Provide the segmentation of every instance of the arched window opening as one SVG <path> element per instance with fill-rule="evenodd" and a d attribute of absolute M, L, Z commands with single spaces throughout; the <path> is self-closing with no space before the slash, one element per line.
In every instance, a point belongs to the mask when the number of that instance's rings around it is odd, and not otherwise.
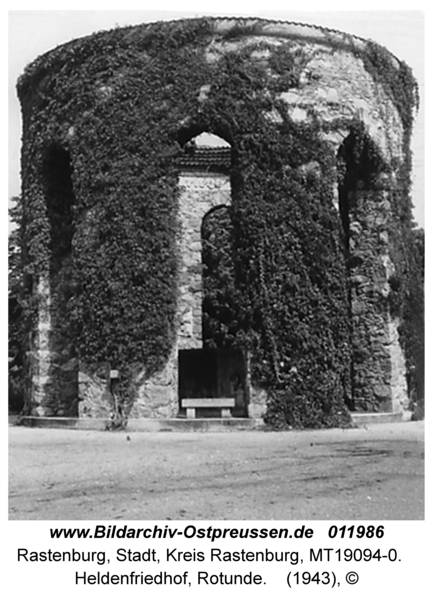
<path fill-rule="evenodd" d="M 220 206 L 210 211 L 204 218 L 202 224 L 202 257 L 203 269 L 202 273 L 203 289 L 203 347 L 218 348 L 231 347 L 235 338 L 237 325 L 235 304 L 236 300 L 233 254 L 233 230 L 230 209 L 226 206 Z"/>
<path fill-rule="evenodd" d="M 203 317 L 203 308 L 214 304 L 215 296 L 221 297 L 221 291 L 215 288 L 222 282 L 217 282 L 218 264 L 223 255 L 226 259 L 222 264 L 227 271 L 227 252 L 222 249 L 221 242 L 231 237 L 231 221 L 228 210 L 231 203 L 230 169 L 231 165 L 231 146 L 222 138 L 209 132 L 194 130 L 195 135 L 186 140 L 178 164 L 180 170 L 179 181 L 180 198 L 179 207 L 182 234 L 180 248 L 182 266 L 180 270 L 180 291 L 181 289 L 179 344 L 180 349 L 203 348 L 205 336 L 206 344 L 215 347 L 220 343 L 212 343 L 212 333 L 208 326 L 215 315 L 215 310 L 211 319 Z M 214 235 L 212 231 L 219 226 L 221 238 L 219 247 L 222 251 L 222 255 L 214 256 L 211 251 Z M 203 322 L 208 332 L 203 337 Z M 213 329 L 219 329 L 214 323 Z"/>
<path fill-rule="evenodd" d="M 53 145 L 47 150 L 42 167 L 45 200 L 50 229 L 50 268 L 49 272 L 50 316 L 49 350 L 51 360 L 50 385 L 53 395 L 57 396 L 58 408 L 55 416 L 78 416 L 78 361 L 76 355 L 74 334 L 71 329 L 71 303 L 74 293 L 74 272 L 72 260 L 72 242 L 74 233 L 73 210 L 75 199 L 72 180 L 72 166 L 69 153 L 58 145 Z"/>
<path fill-rule="evenodd" d="M 387 167 L 378 148 L 368 136 L 358 131 L 349 134 L 340 147 L 337 157 L 339 207 L 346 251 L 347 277 L 351 324 L 352 358 L 351 366 L 352 380 L 352 398 L 347 402 L 350 410 L 375 411 L 379 405 L 387 410 L 391 399 L 391 389 L 386 375 L 391 369 L 390 357 L 383 350 L 383 341 L 388 339 L 389 318 L 387 306 L 383 294 L 387 282 L 387 276 L 384 258 L 389 250 L 382 245 L 379 252 L 378 242 L 387 221 L 387 216 L 384 207 L 389 203 L 383 202 L 387 193 L 383 188 L 383 175 L 387 173 Z"/>
<path fill-rule="evenodd" d="M 227 141 L 209 132 L 195 131 L 195 136 L 184 141 L 183 152 L 178 164 L 180 171 L 180 215 L 182 227 L 180 284 L 181 296 L 180 302 L 179 359 L 179 388 L 180 410 L 184 410 L 182 402 L 192 402 L 195 398 L 203 404 L 195 409 L 198 415 L 204 417 L 220 417 L 223 409 L 218 404 L 232 398 L 231 416 L 240 417 L 247 416 L 246 369 L 243 353 L 232 345 L 236 335 L 235 300 L 235 287 L 233 261 L 233 231 L 231 215 L 231 190 L 230 175 L 232 160 L 232 149 Z"/>
<path fill-rule="evenodd" d="M 198 175 L 201 173 L 213 173 L 230 174 L 232 158 L 232 152 L 231 145 L 222 138 L 214 134 L 203 132 L 187 140 L 183 147 L 183 153 L 179 161 L 180 170 L 194 171 Z"/>
<path fill-rule="evenodd" d="M 363 216 L 365 206 L 369 201 L 369 196 L 376 190 L 378 178 L 388 170 L 379 150 L 368 136 L 359 132 L 351 132 L 342 143 L 337 154 L 337 160 L 339 207 L 346 244 L 349 251 L 350 224 Z"/>
<path fill-rule="evenodd" d="M 344 238 L 344 243 L 347 253 L 349 249 L 349 231 L 350 219 L 349 215 L 350 211 L 350 201 L 353 196 L 354 191 L 351 185 L 353 182 L 351 174 L 349 174 L 343 147 L 341 147 L 337 157 L 338 187 L 338 204 Z"/>
<path fill-rule="evenodd" d="M 73 219 L 72 212 L 75 200 L 72 182 L 72 168 L 69 153 L 59 146 L 54 145 L 47 151 L 43 165 L 43 171 L 45 187 L 45 198 L 50 226 L 51 248 L 51 266 L 53 271 L 59 269 L 66 258 L 70 254 L 73 234 Z"/>

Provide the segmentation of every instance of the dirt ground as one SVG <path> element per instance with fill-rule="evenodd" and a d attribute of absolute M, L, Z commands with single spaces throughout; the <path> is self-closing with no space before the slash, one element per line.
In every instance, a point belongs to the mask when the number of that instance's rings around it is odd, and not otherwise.
<path fill-rule="evenodd" d="M 9 517 L 22 520 L 89 519 L 191 520 L 216 519 L 290 520 L 339 519 L 343 520 L 424 519 L 424 424 L 419 422 L 367 426 L 361 429 L 296 432 L 232 431 L 225 433 L 111 432 L 9 427 Z"/>

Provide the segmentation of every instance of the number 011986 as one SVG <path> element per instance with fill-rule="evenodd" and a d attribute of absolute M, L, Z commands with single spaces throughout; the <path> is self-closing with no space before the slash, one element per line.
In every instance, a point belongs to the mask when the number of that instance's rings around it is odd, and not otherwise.
<path fill-rule="evenodd" d="M 338 527 L 334 525 L 329 528 L 328 533 L 328 538 L 346 538 L 384 538 L 384 525 L 378 526 L 370 525 L 366 526 L 362 525 L 354 526 L 344 526 Z"/>

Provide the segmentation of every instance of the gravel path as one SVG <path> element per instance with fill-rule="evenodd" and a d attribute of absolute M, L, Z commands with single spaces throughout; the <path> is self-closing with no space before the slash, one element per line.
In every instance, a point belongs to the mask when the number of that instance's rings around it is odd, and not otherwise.
<path fill-rule="evenodd" d="M 225 433 L 181 433 L 109 432 L 9 427 L 10 518 L 23 520 L 50 519 L 137 519 L 144 520 L 261 519 L 294 520 L 327 519 L 424 519 L 424 422 L 375 425 L 364 429 L 296 432 L 272 432 L 232 431 Z"/>

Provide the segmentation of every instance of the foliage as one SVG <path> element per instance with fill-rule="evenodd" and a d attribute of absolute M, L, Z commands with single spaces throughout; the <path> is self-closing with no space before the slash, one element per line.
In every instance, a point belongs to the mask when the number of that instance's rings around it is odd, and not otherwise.
<path fill-rule="evenodd" d="M 8 328 L 9 386 L 9 411 L 18 412 L 22 409 L 24 400 L 24 371 L 25 331 L 23 327 L 23 270 L 21 246 L 21 230 L 22 208 L 20 197 L 11 198 L 11 206 L 9 210 L 10 221 L 13 228 L 9 235 L 8 244 L 8 277 L 9 281 L 8 296 L 8 311 L 9 315 Z"/>
<path fill-rule="evenodd" d="M 403 275 L 399 279 L 399 290 L 401 298 L 400 307 L 400 335 L 404 346 L 406 357 L 408 388 L 410 400 L 410 407 L 416 420 L 424 417 L 425 388 L 424 313 L 425 309 L 424 298 L 424 281 L 425 237 L 423 229 L 412 229 L 407 240 L 405 270 Z"/>
<path fill-rule="evenodd" d="M 239 304 L 236 288 L 233 257 L 234 249 L 233 228 L 229 208 L 224 207 L 212 211 L 204 220 L 202 228 L 203 292 L 203 342 L 206 347 L 228 347 L 232 346 L 240 332 L 240 324 L 238 320 Z"/>
<path fill-rule="evenodd" d="M 225 138 L 232 145 L 233 163 L 231 174 L 233 201 L 229 252 L 216 267 L 208 254 L 206 343 L 238 346 L 251 354 L 253 384 L 270 390 L 267 421 L 299 427 L 341 426 L 349 423 L 351 342 L 344 234 L 340 218 L 333 205 L 333 150 L 321 137 L 320 122 L 294 123 L 278 95 L 300 85 L 300 74 L 308 59 L 296 44 L 287 43 L 283 48 L 269 44 L 269 62 L 250 60 L 256 42 L 220 55 L 216 61 L 207 61 L 206 46 L 214 34 L 211 19 L 195 20 L 122 29 L 73 42 L 38 59 L 21 80 L 19 91 L 25 114 L 24 125 L 23 180 L 26 269 L 29 276 L 48 271 L 57 291 L 63 332 L 67 329 L 75 354 L 95 371 L 107 364 L 120 371 L 125 404 L 134 396 L 133 377 L 143 364 L 148 377 L 165 364 L 174 342 L 177 293 L 177 159 L 183 143 L 204 130 Z M 376 70 L 381 68 L 369 49 L 369 64 Z M 205 100 L 199 91 L 211 81 L 210 91 Z M 276 124 L 269 121 L 269 114 L 279 114 Z M 60 180 L 53 164 L 62 164 Z M 361 153 L 375 149 L 357 144 Z M 398 95 L 398 80 L 391 89 Z M 66 203 L 59 209 L 57 198 Z"/>
<path fill-rule="evenodd" d="M 412 126 L 414 110 L 418 108 L 419 104 L 419 95 L 418 86 L 410 68 L 403 61 L 398 61 L 398 66 L 396 66 L 396 59 L 384 48 L 372 41 L 367 41 L 365 51 L 361 54 L 365 67 L 373 76 L 386 90 L 392 99 L 400 115 L 403 125 L 406 130 L 410 131 Z"/>

